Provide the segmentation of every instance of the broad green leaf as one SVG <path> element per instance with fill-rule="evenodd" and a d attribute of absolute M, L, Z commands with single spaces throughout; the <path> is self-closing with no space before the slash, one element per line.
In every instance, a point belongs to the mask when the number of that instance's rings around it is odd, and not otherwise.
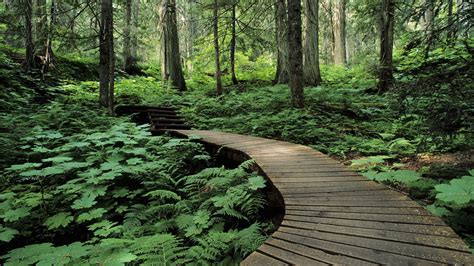
<path fill-rule="evenodd" d="M 61 212 L 57 214 L 48 218 L 45 223 L 46 226 L 51 230 L 56 229 L 60 227 L 65 227 L 70 223 L 73 221 L 73 217 L 70 212 Z"/>
<path fill-rule="evenodd" d="M 31 208 L 25 207 L 19 207 L 21 208 L 7 210 L 6 212 L 1 215 L 0 214 L 0 218 L 4 219 L 5 222 L 14 222 L 19 220 L 29 215 L 30 213 Z"/>
<path fill-rule="evenodd" d="M 80 209 L 89 208 L 95 205 L 98 202 L 94 199 L 96 198 L 95 196 L 87 195 L 83 195 L 81 198 L 74 201 L 72 206 L 70 206 L 74 209 Z"/>
<path fill-rule="evenodd" d="M 450 214 L 450 211 L 447 209 L 443 207 L 439 207 L 433 204 L 431 205 L 426 206 L 427 210 L 433 214 L 434 215 L 439 217 L 446 216 Z"/>
<path fill-rule="evenodd" d="M 441 184 L 434 187 L 438 193 L 436 196 L 436 198 L 444 202 L 450 203 L 451 202 L 459 205 L 463 205 L 468 203 L 474 199 L 474 176 L 466 176 L 461 179 L 455 179 L 451 180 L 449 184 Z"/>
<path fill-rule="evenodd" d="M 80 222 L 89 221 L 98 218 L 102 217 L 102 215 L 108 211 L 103 208 L 97 208 L 85 213 L 80 214 L 77 219 L 77 222 L 82 223 Z"/>
<path fill-rule="evenodd" d="M 18 230 L 6 227 L 4 227 L 0 225 L 0 241 L 7 242 L 7 243 L 11 241 L 14 237 L 15 235 L 19 234 L 19 232 Z"/>
<path fill-rule="evenodd" d="M 8 168 L 6 168 L 6 170 L 21 171 L 33 168 L 36 168 L 42 166 L 42 163 L 23 163 L 25 164 L 13 165 Z"/>
<path fill-rule="evenodd" d="M 67 161 L 72 161 L 74 158 L 66 156 L 58 156 L 54 157 L 41 160 L 44 162 L 52 162 L 56 164 L 58 163 L 69 162 Z"/>

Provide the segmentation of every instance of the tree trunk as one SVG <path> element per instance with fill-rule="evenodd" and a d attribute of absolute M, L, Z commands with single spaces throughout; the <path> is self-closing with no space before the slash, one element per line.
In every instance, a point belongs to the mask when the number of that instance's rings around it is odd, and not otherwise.
<path fill-rule="evenodd" d="M 215 64 L 216 70 L 215 74 L 216 82 L 216 89 L 217 95 L 221 95 L 223 91 L 222 86 L 221 76 L 220 61 L 220 57 L 218 29 L 218 0 L 214 0 L 213 19 L 213 35 L 214 39 L 215 57 Z"/>
<path fill-rule="evenodd" d="M 336 5 L 333 12 L 334 16 L 334 62 L 337 65 L 346 65 L 346 44 L 345 21 L 346 13 L 345 15 L 346 4 L 346 0 L 337 0 Z"/>
<path fill-rule="evenodd" d="M 33 4 L 32 0 L 24 0 L 24 4 L 25 8 L 24 7 L 25 29 L 25 48 L 26 52 L 25 57 L 25 68 L 26 72 L 29 72 L 35 65 L 34 57 L 34 53 L 33 30 L 32 18 L 33 14 Z"/>
<path fill-rule="evenodd" d="M 100 64 L 100 96 L 99 101 L 100 105 L 108 108 L 110 113 L 113 114 L 114 88 L 114 74 L 115 62 L 113 38 L 113 9 L 112 0 L 102 0 L 101 5 L 101 18 L 99 38 Z"/>
<path fill-rule="evenodd" d="M 230 45 L 230 62 L 232 81 L 235 86 L 236 85 L 238 84 L 238 81 L 236 77 L 235 68 L 235 61 L 236 41 L 236 3 L 233 3 L 232 8 L 232 29 L 231 27 L 232 35 Z"/>
<path fill-rule="evenodd" d="M 289 49 L 289 59 L 290 81 L 290 86 L 292 98 L 292 106 L 298 108 L 304 108 L 304 97 L 303 84 L 304 80 L 303 69 L 302 35 L 301 3 L 300 0 L 288 0 L 288 17 L 289 25 L 288 29 Z"/>
<path fill-rule="evenodd" d="M 134 66 L 136 66 L 139 57 L 138 54 L 139 43 L 138 38 L 139 21 L 140 9 L 140 1 L 138 0 L 133 1 L 133 0 L 132 1 L 132 14 L 131 21 L 132 19 L 131 28 L 131 33 L 130 31 L 131 37 L 131 58 L 132 56 Z"/>
<path fill-rule="evenodd" d="M 274 84 L 286 84 L 289 82 L 288 59 L 288 21 L 286 0 L 277 0 L 275 6 L 275 19 L 276 31 L 277 55 L 277 63 L 276 76 L 274 80 Z"/>
<path fill-rule="evenodd" d="M 395 0 L 382 0 L 381 28 L 380 41 L 380 65 L 379 76 L 378 89 L 379 93 L 386 92 L 392 86 L 393 82 L 393 64 L 392 60 L 393 54 L 393 46 L 394 24 Z"/>
<path fill-rule="evenodd" d="M 452 41 L 455 35 L 455 27 L 454 23 L 455 19 L 453 13 L 454 4 L 453 1 L 455 0 L 448 0 L 448 27 L 447 40 L 448 44 L 452 45 Z"/>
<path fill-rule="evenodd" d="M 129 73 L 130 69 L 131 71 L 131 66 L 134 64 L 133 59 L 131 53 L 131 38 L 132 16 L 132 0 L 126 0 L 125 3 L 125 23 L 123 37 L 123 68 L 125 72 Z"/>
<path fill-rule="evenodd" d="M 161 59 L 162 77 L 164 81 L 171 81 L 172 85 L 180 91 L 186 90 L 186 86 L 182 69 L 179 48 L 179 43 L 177 25 L 176 0 L 163 0 L 161 13 L 162 23 L 161 54 L 162 52 Z"/>
<path fill-rule="evenodd" d="M 319 0 L 304 0 L 305 9 L 305 13 L 304 20 L 306 26 L 305 28 L 304 51 L 304 80 L 306 85 L 314 86 L 318 86 L 321 82 L 321 78 L 319 62 L 319 24 L 318 20 L 319 6 Z"/>

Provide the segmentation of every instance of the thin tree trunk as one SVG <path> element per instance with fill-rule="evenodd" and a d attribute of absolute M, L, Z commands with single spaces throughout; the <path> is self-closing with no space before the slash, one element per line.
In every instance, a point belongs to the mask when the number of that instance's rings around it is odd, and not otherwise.
<path fill-rule="evenodd" d="M 236 3 L 233 3 L 232 10 L 232 27 L 231 32 L 232 30 L 232 36 L 230 44 L 230 62 L 232 81 L 235 86 L 236 85 L 238 84 L 238 81 L 236 77 L 235 68 L 235 61 L 236 41 Z"/>
<path fill-rule="evenodd" d="M 124 62 L 123 68 L 125 72 L 129 73 L 133 64 L 133 61 L 131 53 L 131 38 L 132 16 L 132 0 L 126 0 L 125 3 L 125 23 L 123 37 L 123 64 Z"/>
<path fill-rule="evenodd" d="M 393 77 L 393 46 L 394 24 L 395 0 L 382 0 L 381 28 L 380 41 L 380 65 L 379 76 L 378 89 L 379 93 L 383 93 L 390 89 L 393 83 L 394 78 Z"/>
<path fill-rule="evenodd" d="M 138 36 L 139 23 L 140 7 L 140 1 L 138 0 L 132 1 L 132 17 L 131 30 L 130 35 L 131 33 L 131 57 L 134 59 L 133 64 L 136 65 L 139 57 L 138 54 L 139 45 Z"/>
<path fill-rule="evenodd" d="M 296 108 L 304 108 L 304 95 L 303 84 L 304 80 L 303 69 L 302 35 L 301 3 L 300 0 L 288 0 L 288 17 L 289 25 L 288 29 L 289 49 L 289 59 L 290 81 L 290 86 L 292 98 L 292 106 Z"/>
<path fill-rule="evenodd" d="M 110 113 L 113 113 L 114 89 L 114 74 L 115 62 L 113 38 L 113 9 L 112 0 L 102 0 L 101 5 L 101 18 L 99 39 L 100 61 L 100 96 L 99 101 L 100 105 L 108 108 Z"/>
<path fill-rule="evenodd" d="M 176 0 L 163 0 L 162 5 L 162 24 L 161 53 L 162 77 L 164 81 L 171 81 L 172 85 L 180 91 L 186 90 L 186 86 L 181 64 L 181 58 L 179 48 L 179 43 L 177 25 Z"/>
<path fill-rule="evenodd" d="M 34 53 L 35 47 L 34 49 L 33 34 L 33 26 L 32 22 L 33 4 L 32 0 L 24 0 L 25 6 L 24 10 L 25 26 L 25 48 L 26 52 L 25 57 L 25 68 L 26 72 L 29 72 L 35 65 L 34 57 Z"/>
<path fill-rule="evenodd" d="M 448 0 L 448 30 L 447 37 L 447 41 L 451 46 L 452 42 L 451 41 L 453 40 L 455 33 L 454 17 L 453 12 L 454 4 L 454 0 Z"/>
<path fill-rule="evenodd" d="M 346 14 L 345 15 L 346 4 L 346 0 L 336 0 L 336 6 L 333 13 L 334 15 L 334 35 L 335 39 L 334 44 L 334 63 L 337 65 L 346 65 L 346 39 L 345 28 L 346 24 L 345 20 Z"/>
<path fill-rule="evenodd" d="M 288 58 L 288 21 L 286 0 L 277 0 L 275 6 L 275 21 L 276 31 L 277 55 L 277 63 L 276 76 L 274 80 L 274 84 L 287 84 L 289 81 Z"/>
<path fill-rule="evenodd" d="M 216 70 L 215 74 L 216 82 L 216 89 L 217 95 L 221 95 L 223 91 L 222 84 L 221 76 L 220 61 L 219 39 L 218 32 L 218 1 L 214 0 L 213 19 L 213 35 L 214 39 L 215 57 L 215 64 Z"/>
<path fill-rule="evenodd" d="M 304 0 L 305 10 L 305 14 L 304 18 L 306 27 L 305 28 L 304 51 L 304 75 L 305 85 L 316 86 L 320 85 L 321 81 L 320 67 L 319 60 L 319 24 L 318 20 L 319 6 L 319 0 Z"/>

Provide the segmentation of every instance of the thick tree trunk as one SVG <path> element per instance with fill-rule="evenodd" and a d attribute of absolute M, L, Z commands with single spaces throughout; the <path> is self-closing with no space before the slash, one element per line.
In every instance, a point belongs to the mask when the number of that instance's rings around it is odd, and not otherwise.
<path fill-rule="evenodd" d="M 124 71 L 128 73 L 134 63 L 133 61 L 134 61 L 131 54 L 131 38 L 132 16 L 132 0 L 126 0 L 125 3 L 125 23 L 123 37 L 123 67 Z"/>
<path fill-rule="evenodd" d="M 306 27 L 305 28 L 304 51 L 304 80 L 306 85 L 314 86 L 318 86 L 321 82 L 321 78 L 319 62 L 319 24 L 318 20 L 319 6 L 319 0 L 304 0 L 305 10 L 304 22 Z"/>
<path fill-rule="evenodd" d="M 24 5 L 25 33 L 25 48 L 26 52 L 25 57 L 25 68 L 26 72 L 29 72 L 35 65 L 34 57 L 34 53 L 35 47 L 34 49 L 33 34 L 33 26 L 32 22 L 33 10 L 33 4 L 32 0 L 22 0 L 24 1 Z"/>
<path fill-rule="evenodd" d="M 100 96 L 99 101 L 100 105 L 108 108 L 111 114 L 113 113 L 114 91 L 114 80 L 115 58 L 114 54 L 113 31 L 113 9 L 112 0 L 102 0 L 101 5 L 101 18 L 99 38 L 100 64 Z"/>
<path fill-rule="evenodd" d="M 346 25 L 345 19 L 346 15 L 345 13 L 346 5 L 346 0 L 337 0 L 336 5 L 333 12 L 334 16 L 334 63 L 337 65 L 346 65 L 346 35 L 345 31 Z"/>
<path fill-rule="evenodd" d="M 181 64 L 181 58 L 179 50 L 179 43 L 177 25 L 176 0 L 163 0 L 162 5 L 162 10 L 161 14 L 162 22 L 161 55 L 161 65 L 162 77 L 164 81 L 171 81 L 172 85 L 179 90 L 182 91 L 186 90 L 186 86 Z"/>
<path fill-rule="evenodd" d="M 379 76 L 378 89 L 379 93 L 386 92 L 392 86 L 393 82 L 393 49 L 394 21 L 395 4 L 394 0 L 382 0 L 381 28 L 380 41 L 380 65 Z"/>
<path fill-rule="evenodd" d="M 289 49 L 289 58 L 290 80 L 290 86 L 292 98 L 292 106 L 298 108 L 304 108 L 304 95 L 303 84 L 304 80 L 303 69 L 302 35 L 301 3 L 300 0 L 288 0 L 288 17 L 289 25 L 288 29 Z"/>
<path fill-rule="evenodd" d="M 232 31 L 232 35 L 230 45 L 230 62 L 232 81 L 235 86 L 236 85 L 238 84 L 238 81 L 236 77 L 235 68 L 235 61 L 236 41 L 236 3 L 233 3 L 232 8 L 232 23 L 231 21 L 232 26 L 231 31 Z"/>
<path fill-rule="evenodd" d="M 286 0 L 276 0 L 275 9 L 275 21 L 276 31 L 277 55 L 277 63 L 276 76 L 274 80 L 274 84 L 286 84 L 289 82 L 288 59 L 288 21 Z"/>
<path fill-rule="evenodd" d="M 216 82 L 216 89 L 217 95 L 221 95 L 223 91 L 222 86 L 221 74 L 220 63 L 220 53 L 219 46 L 218 25 L 218 0 L 214 0 L 213 19 L 213 35 L 214 39 L 215 57 L 215 64 L 216 70 L 215 74 Z"/>

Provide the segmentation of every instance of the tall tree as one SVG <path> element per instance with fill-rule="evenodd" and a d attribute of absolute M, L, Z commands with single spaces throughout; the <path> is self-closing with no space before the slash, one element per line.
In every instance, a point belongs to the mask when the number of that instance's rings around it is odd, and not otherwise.
<path fill-rule="evenodd" d="M 393 52 L 394 20 L 395 4 L 395 0 L 382 0 L 381 24 L 380 41 L 380 63 L 379 76 L 378 89 L 379 93 L 387 91 L 391 86 L 393 82 Z"/>
<path fill-rule="evenodd" d="M 333 12 L 334 16 L 334 63 L 337 65 L 346 65 L 346 0 L 337 0 L 336 5 Z"/>
<path fill-rule="evenodd" d="M 162 25 L 161 48 L 161 68 L 163 80 L 167 81 L 171 81 L 172 85 L 179 90 L 182 91 L 186 90 L 186 86 L 181 64 L 181 58 L 179 48 L 179 43 L 177 25 L 176 0 L 162 0 L 161 13 Z"/>
<path fill-rule="evenodd" d="M 32 0 L 22 0 L 24 5 L 23 4 L 24 8 L 23 10 L 24 14 L 25 26 L 25 52 L 26 50 L 25 59 L 25 68 L 26 72 L 28 72 L 35 66 L 34 53 L 35 47 L 34 49 L 33 34 L 33 25 L 32 21 L 33 13 L 33 4 Z"/>
<path fill-rule="evenodd" d="M 114 91 L 114 81 L 115 59 L 114 51 L 113 32 L 113 9 L 112 0 L 101 0 L 101 14 L 99 38 L 100 66 L 99 65 L 100 83 L 100 96 L 99 101 L 100 105 L 108 108 L 111 114 L 113 113 Z"/>
<path fill-rule="evenodd" d="M 215 56 L 215 64 L 216 72 L 215 70 L 216 85 L 216 89 L 217 95 L 221 95 L 223 91 L 222 84 L 221 76 L 220 61 L 219 39 L 218 30 L 218 0 L 214 0 L 213 15 L 213 36 L 214 40 Z"/>
<path fill-rule="evenodd" d="M 125 72 L 129 72 L 134 63 L 133 61 L 134 61 L 131 54 L 131 38 L 132 16 L 132 0 L 126 0 L 125 3 L 125 23 L 123 37 L 123 68 Z"/>
<path fill-rule="evenodd" d="M 137 62 L 137 25 L 139 5 L 139 1 L 127 0 L 125 2 L 125 21 L 123 41 L 123 68 L 125 72 L 130 73 L 135 73 L 137 70 L 136 64 Z"/>
<path fill-rule="evenodd" d="M 292 106 L 298 108 L 304 108 L 304 87 L 303 63 L 302 40 L 302 35 L 301 0 L 288 0 L 288 19 L 289 23 L 288 32 L 289 62 L 290 84 L 292 102 Z"/>
<path fill-rule="evenodd" d="M 236 77 L 235 68 L 235 61 L 236 41 L 236 12 L 237 2 L 233 2 L 232 4 L 231 17 L 232 21 L 231 22 L 231 31 L 230 52 L 230 59 L 231 75 L 232 81 L 234 85 L 238 84 L 238 81 Z"/>
<path fill-rule="evenodd" d="M 275 20 L 276 32 L 277 54 L 277 64 L 276 75 L 273 83 L 280 84 L 287 84 L 289 81 L 288 58 L 288 20 L 286 0 L 276 0 L 275 7 Z"/>
<path fill-rule="evenodd" d="M 319 0 L 304 0 L 304 7 L 305 13 L 304 20 L 305 28 L 304 51 L 304 80 L 306 85 L 317 86 L 321 83 L 321 79 L 319 59 L 319 24 L 318 20 L 319 6 Z"/>

